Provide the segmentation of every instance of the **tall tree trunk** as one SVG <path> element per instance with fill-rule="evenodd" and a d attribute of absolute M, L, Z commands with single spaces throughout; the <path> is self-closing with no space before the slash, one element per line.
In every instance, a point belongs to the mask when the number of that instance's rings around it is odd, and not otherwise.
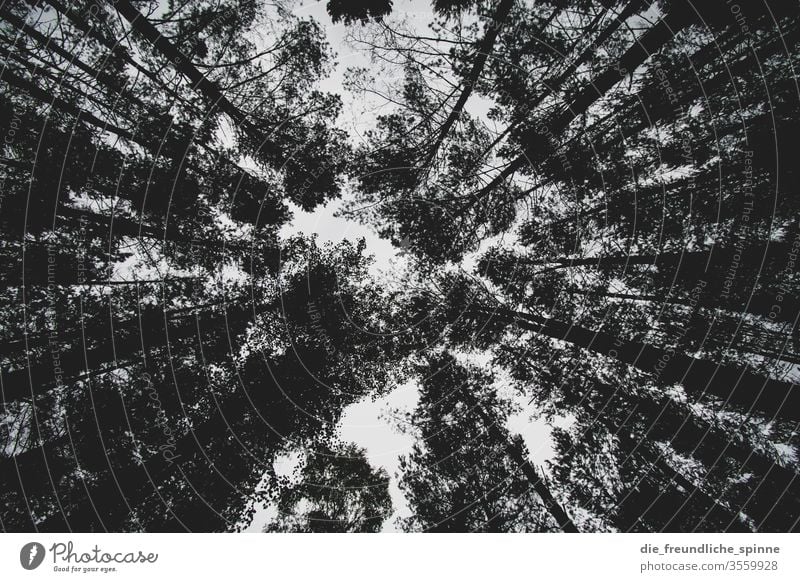
<path fill-rule="evenodd" d="M 725 291 L 725 273 L 719 270 L 726 268 L 737 269 L 741 266 L 761 267 L 762 288 L 769 272 L 768 266 L 785 260 L 792 251 L 791 244 L 782 242 L 753 243 L 740 249 L 716 246 L 712 250 L 679 253 L 671 252 L 656 254 L 605 256 L 584 258 L 530 259 L 522 257 L 517 261 L 523 265 L 543 266 L 542 272 L 581 267 L 604 269 L 637 265 L 653 266 L 663 273 L 682 274 L 692 283 L 707 282 L 701 292 L 690 298 L 677 295 L 672 290 L 668 293 L 645 295 L 619 294 L 600 291 L 583 293 L 591 295 L 640 300 L 714 309 L 722 309 L 736 313 L 748 313 L 775 321 L 790 323 L 796 330 L 800 316 L 800 300 L 781 288 L 782 284 L 778 282 L 767 282 L 768 289 L 755 289 L 756 280 L 752 280 L 745 288 L 732 286 Z M 674 281 L 673 288 L 680 286 L 680 282 Z"/>
<path fill-rule="evenodd" d="M 559 136 L 569 125 L 574 120 L 586 112 L 590 106 L 607 93 L 611 88 L 646 61 L 649 57 L 671 41 L 675 34 L 691 23 L 683 11 L 669 13 L 632 44 L 619 60 L 617 66 L 609 68 L 589 82 L 554 119 L 546 121 L 544 126 L 548 134 Z M 504 169 L 472 198 L 476 201 L 480 200 L 524 166 L 532 162 L 528 155 L 523 154 L 508 164 Z"/>
<path fill-rule="evenodd" d="M 257 135 L 254 128 L 246 115 L 225 97 L 217 85 L 208 79 L 191 63 L 189 58 L 181 53 L 166 37 L 162 35 L 132 3 L 127 0 L 107 0 L 112 7 L 131 24 L 133 28 L 144 38 L 178 71 L 191 81 L 194 89 L 208 99 L 212 105 L 218 107 L 253 138 L 261 140 L 264 136 Z"/>
<path fill-rule="evenodd" d="M 159 88 L 178 102 L 185 102 L 184 97 L 162 82 L 157 75 L 133 59 L 126 49 L 115 39 L 110 39 L 100 32 L 99 28 L 87 22 L 79 12 L 57 0 L 42 0 L 51 6 L 59 13 L 66 17 L 74 26 L 88 37 L 93 39 L 108 50 L 117 58 L 129 65 L 149 79 L 156 83 Z"/>
<path fill-rule="evenodd" d="M 781 465 L 740 442 L 732 435 L 722 433 L 693 414 L 690 419 L 675 410 L 676 406 L 671 400 L 660 403 L 641 402 L 636 405 L 634 410 L 646 414 L 649 423 L 648 438 L 665 440 L 679 453 L 701 459 L 708 469 L 707 474 L 711 479 L 721 472 L 722 461 L 728 457 L 736 462 L 736 468 L 733 474 L 722 474 L 722 478 L 729 477 L 737 481 L 748 475 L 746 493 L 735 498 L 730 502 L 753 519 L 759 531 L 789 532 L 800 514 L 800 477 L 796 472 Z"/>
<path fill-rule="evenodd" d="M 551 269 L 569 268 L 583 266 L 602 268 L 623 265 L 649 265 L 660 269 L 675 268 L 684 268 L 699 275 L 703 274 L 707 267 L 726 266 L 736 263 L 754 265 L 786 258 L 791 250 L 791 244 L 780 242 L 757 243 L 739 249 L 731 247 L 716 246 L 706 251 L 669 252 L 639 255 L 635 254 L 627 255 L 574 258 L 532 259 L 520 258 L 519 263 L 533 265 L 554 265 Z"/>
<path fill-rule="evenodd" d="M 516 463 L 538 495 L 559 526 L 564 532 L 575 533 L 579 531 L 569 516 L 564 509 L 558 502 L 543 479 L 534 468 L 524 453 L 524 447 L 520 436 L 514 435 L 511 439 L 505 446 L 506 451 L 510 458 Z"/>
<path fill-rule="evenodd" d="M 714 58 L 719 58 L 722 50 L 735 44 L 739 39 L 738 31 L 731 30 L 724 34 L 722 39 L 704 46 L 688 59 L 690 63 L 681 71 L 685 74 L 685 79 L 679 78 L 677 96 L 682 106 L 677 107 L 668 100 L 660 103 L 654 103 L 645 100 L 638 94 L 624 101 L 617 109 L 614 115 L 615 119 L 635 120 L 635 123 L 622 124 L 618 131 L 608 133 L 615 142 L 626 139 L 667 119 L 672 115 L 686 112 L 686 108 L 695 100 L 700 99 L 706 100 L 708 96 L 727 88 L 735 91 L 735 78 L 752 76 L 753 58 L 758 62 L 765 61 L 776 55 L 785 54 L 786 48 L 797 39 L 800 28 L 792 26 L 782 30 L 767 42 L 763 42 L 745 51 L 739 59 L 721 59 L 721 65 L 718 69 L 702 74 L 702 79 L 697 79 L 697 70 Z M 715 134 L 721 136 L 743 128 L 739 125 Z M 657 87 L 649 87 L 648 91 L 656 91 Z"/>
<path fill-rule="evenodd" d="M 502 445 L 509 458 L 514 462 L 536 492 L 562 531 L 575 534 L 578 530 L 565 510 L 558 502 L 543 479 L 531 464 L 525 453 L 525 448 L 522 438 L 516 434 L 510 437 L 499 427 L 497 422 L 492 420 L 483 409 L 481 403 L 477 401 L 469 390 L 461 390 L 465 401 L 470 403 L 471 408 L 480 418 L 485 428 L 496 442 Z"/>
<path fill-rule="evenodd" d="M 244 251 L 249 250 L 242 245 L 212 241 L 189 237 L 181 233 L 174 223 L 166 224 L 162 227 L 151 224 L 142 220 L 138 221 L 116 214 L 112 216 L 101 214 L 87 210 L 60 205 L 56 210 L 57 215 L 65 220 L 66 224 L 73 228 L 79 228 L 81 224 L 88 225 L 108 232 L 105 240 L 110 243 L 112 236 L 126 236 L 134 238 L 145 238 L 160 241 L 167 241 L 190 246 L 194 245 L 206 248 L 213 248 L 222 249 L 224 243 L 226 250 Z"/>
<path fill-rule="evenodd" d="M 87 491 L 78 491 L 75 497 L 68 500 L 65 509 L 66 516 L 59 513 L 53 513 L 36 526 L 37 531 L 46 532 L 79 531 L 120 531 L 121 526 L 146 499 L 153 496 L 162 500 L 160 490 L 163 484 L 169 482 L 186 482 L 187 495 L 197 495 L 198 490 L 193 481 L 199 477 L 191 471 L 195 464 L 197 468 L 232 487 L 223 474 L 224 467 L 218 468 L 207 456 L 218 444 L 215 439 L 222 441 L 230 437 L 231 423 L 254 411 L 252 399 L 239 396 L 223 402 L 214 412 L 213 417 L 197 425 L 175 440 L 175 445 L 170 452 L 173 461 L 162 454 L 155 453 L 139 463 L 132 459 L 123 466 L 115 466 L 88 485 Z M 166 505 L 163 510 L 167 515 L 163 520 L 163 531 L 191 531 L 191 524 L 186 521 L 190 516 L 176 514 Z M 263 403 L 257 413 L 269 418 L 271 404 Z M 284 438 L 268 429 L 265 433 L 267 438 Z M 102 511 L 98 514 L 94 509 L 96 500 L 101 500 Z M 242 457 L 244 461 L 252 464 L 252 460 Z"/>
<path fill-rule="evenodd" d="M 26 23 L 10 11 L 0 8 L 0 16 L 9 22 L 16 28 L 30 37 L 46 50 L 63 58 L 68 62 L 70 67 L 74 67 L 88 74 L 92 79 L 103 83 L 117 94 L 122 95 L 139 105 L 145 107 L 144 103 L 133 95 L 126 91 L 119 81 L 111 75 L 93 67 L 84 62 L 76 55 L 63 48 L 54 38 L 48 37 Z"/>
<path fill-rule="evenodd" d="M 566 290 L 572 294 L 587 297 L 603 297 L 660 304 L 679 305 L 687 307 L 702 307 L 708 309 L 721 309 L 737 314 L 749 314 L 772 320 L 790 323 L 794 331 L 800 328 L 798 317 L 800 313 L 800 300 L 792 297 L 786 297 L 778 305 L 780 312 L 775 309 L 776 305 L 775 295 L 766 293 L 755 293 L 747 299 L 740 302 L 729 300 L 724 300 L 717 295 L 702 295 L 693 299 L 682 297 L 673 296 L 631 293 L 620 293 L 600 290 L 592 291 L 585 291 L 572 287 Z M 763 355 L 779 356 L 765 351 Z"/>
<path fill-rule="evenodd" d="M 480 76 L 502 27 L 514 5 L 515 0 L 502 0 L 493 13 L 491 22 L 487 26 L 487 32 L 477 45 L 473 64 L 467 77 L 463 83 L 463 89 L 447 118 L 440 128 L 435 142 L 431 145 L 425 160 L 422 165 L 423 168 L 428 168 L 433 160 L 452 127 L 460 117 L 467 102 Z M 560 9 L 556 9 L 548 20 L 545 27 L 549 24 Z"/>
<path fill-rule="evenodd" d="M 109 312 L 100 317 L 94 316 L 83 326 L 73 326 L 63 329 L 57 329 L 55 333 L 60 344 L 74 345 L 82 340 L 84 334 L 91 337 L 99 333 L 107 332 L 113 329 L 126 328 L 132 325 L 142 325 L 142 320 L 148 321 L 151 317 L 149 309 L 142 309 L 139 316 L 116 323 L 113 322 Z M 6 355 L 20 352 L 24 355 L 25 351 L 46 346 L 50 340 L 50 331 L 27 333 L 23 339 L 10 339 L 0 340 L 0 354 Z M 158 313 L 161 318 L 165 317 L 170 320 L 184 316 L 196 315 L 208 309 L 222 305 L 232 305 L 229 301 L 222 299 L 187 307 L 162 309 L 152 308 L 154 313 Z"/>
<path fill-rule="evenodd" d="M 738 518 L 738 511 L 734 511 L 723 505 L 668 464 L 659 450 L 649 441 L 635 436 L 626 425 L 632 421 L 630 414 L 622 423 L 595 409 L 584 400 L 583 405 L 619 439 L 620 446 L 626 456 L 624 464 L 633 463 L 637 468 L 638 475 L 619 501 L 617 509 L 613 514 L 614 523 L 622 531 L 691 532 L 745 532 L 752 531 Z"/>
<path fill-rule="evenodd" d="M 589 330 L 580 326 L 521 312 L 501 308 L 494 311 L 487 309 L 477 309 L 474 313 L 497 318 L 524 329 L 559 340 L 568 342 L 582 348 L 625 363 L 654 376 L 665 384 L 680 383 L 690 396 L 698 400 L 710 395 L 723 399 L 723 406 L 731 405 L 747 413 L 757 412 L 772 418 L 777 416 L 789 420 L 800 420 L 800 387 L 795 384 L 763 377 L 748 371 L 748 367 L 720 364 L 634 341 L 625 340 L 600 331 Z"/>
<path fill-rule="evenodd" d="M 651 440 L 666 442 L 677 452 L 687 457 L 694 457 L 703 463 L 705 477 L 722 483 L 730 478 L 739 483 L 744 476 L 750 475 L 746 482 L 753 485 L 742 487 L 746 493 L 724 495 L 730 505 L 745 513 L 755 521 L 758 531 L 770 531 L 783 532 L 790 531 L 800 513 L 800 476 L 792 469 L 782 466 L 744 443 L 735 435 L 724 433 L 693 413 L 689 408 L 680 406 L 667 397 L 654 401 L 646 398 L 634 398 L 607 385 L 598 385 L 609 402 L 620 397 L 629 402 L 631 410 L 623 425 L 613 424 L 614 433 L 630 431 L 625 425 L 639 422 L 645 428 L 644 437 Z M 733 474 L 728 469 L 726 459 L 734 461 Z M 733 489 L 729 484 L 725 491 Z"/>
<path fill-rule="evenodd" d="M 94 115 L 61 98 L 51 95 L 38 87 L 33 83 L 15 74 L 9 68 L 5 67 L 0 70 L 0 80 L 4 81 L 10 85 L 27 93 L 42 103 L 72 115 L 102 130 L 107 131 L 125 139 L 149 149 L 151 145 L 134 134 L 110 122 L 100 119 Z"/>
<path fill-rule="evenodd" d="M 0 407 L 4 408 L 11 402 L 34 398 L 60 386 L 67 387 L 96 373 L 106 373 L 142 358 L 141 347 L 165 345 L 165 342 L 188 339 L 197 336 L 198 328 L 195 320 L 183 323 L 167 322 L 165 313 L 153 312 L 146 314 L 146 319 L 134 318 L 124 326 L 115 327 L 112 337 L 90 337 L 91 345 L 69 345 L 65 349 L 40 355 L 43 361 L 32 363 L 22 368 L 2 371 L 2 401 Z M 230 318 L 225 316 L 214 316 L 201 323 L 204 329 L 226 329 Z M 100 368 L 107 362 L 110 366 Z"/>
<path fill-rule="evenodd" d="M 603 30 L 572 62 L 560 75 L 546 82 L 546 90 L 539 94 L 530 104 L 526 104 L 526 112 L 532 112 L 548 97 L 556 93 L 571 76 L 596 53 L 597 49 L 611 37 L 629 18 L 649 5 L 652 0 L 630 0 L 623 9 Z M 516 127 L 515 123 L 510 127 Z"/>
<path fill-rule="evenodd" d="M 681 474 L 670 467 L 661 460 L 650 462 L 645 459 L 646 471 L 622 497 L 613 516 L 615 525 L 623 532 L 643 531 L 664 532 L 745 532 L 750 531 L 732 512 L 715 501 Z"/>
<path fill-rule="evenodd" d="M 684 112 L 685 107 L 677 107 L 669 100 L 656 104 L 643 100 L 640 93 L 626 100 L 612 111 L 605 115 L 587 131 L 592 133 L 593 139 L 604 139 L 604 147 L 608 147 L 624 139 L 633 137 L 641 131 L 652 127 L 672 115 Z M 681 88 L 680 99 L 685 104 L 694 99 L 705 98 L 708 94 L 725 87 L 736 76 L 749 75 L 752 65 L 749 61 L 749 54 L 739 60 L 725 63 L 724 67 L 712 77 L 702 82 L 696 82 L 696 69 L 705 64 L 733 41 L 737 40 L 737 35 L 726 33 L 721 43 L 708 43 L 689 58 L 691 65 L 686 67 L 689 86 Z M 795 27 L 774 39 L 753 49 L 760 60 L 768 58 L 783 51 L 786 43 L 797 36 L 800 28 Z M 476 196 L 481 196 L 489 192 L 491 188 L 498 185 L 521 167 L 522 165 L 506 167 L 504 176 L 499 176 Z M 720 137 L 741 130 L 741 124 L 718 128 L 716 135 Z M 545 187 L 554 181 L 556 177 L 550 176 L 525 193 Z M 557 148 L 561 150 L 578 142 L 577 137 L 585 137 L 585 133 L 572 138 Z M 517 122 L 503 132 L 503 137 L 521 122 Z M 618 120 L 625 120 L 629 123 L 620 124 Z M 558 220 L 559 224 L 571 219 Z M 587 212 L 592 213 L 599 209 L 595 208 Z M 608 123 L 613 123 L 613 127 L 609 127 Z M 629 122 L 636 119 L 636 123 Z"/>

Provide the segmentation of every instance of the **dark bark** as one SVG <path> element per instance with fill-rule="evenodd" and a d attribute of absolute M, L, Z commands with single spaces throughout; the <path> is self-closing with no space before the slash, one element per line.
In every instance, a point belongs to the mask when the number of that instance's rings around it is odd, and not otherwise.
<path fill-rule="evenodd" d="M 565 510 L 558 502 L 543 479 L 529 461 L 525 453 L 525 448 L 522 439 L 517 435 L 509 437 L 498 425 L 496 421 L 492 420 L 481 407 L 481 403 L 476 400 L 468 390 L 461 390 L 472 409 L 480 418 L 486 429 L 497 443 L 502 443 L 507 455 L 511 458 L 539 496 L 547 509 L 564 533 L 577 533 L 578 530 Z"/>
<path fill-rule="evenodd" d="M 582 51 L 562 73 L 553 79 L 546 82 L 547 90 L 538 95 L 530 104 L 526 104 L 526 111 L 534 111 L 547 97 L 556 93 L 571 76 L 596 53 L 597 49 L 604 43 L 632 16 L 644 8 L 650 0 L 631 0 L 620 12 L 592 42 L 587 48 Z"/>
<path fill-rule="evenodd" d="M 447 118 L 440 128 L 436 140 L 431 146 L 422 167 L 428 168 L 452 127 L 460 117 L 467 102 L 478 80 L 490 54 L 492 53 L 495 42 L 505 21 L 514 5 L 515 0 L 502 0 L 495 11 L 486 33 L 476 47 L 473 65 L 467 77 L 463 82 L 463 89 Z M 548 21 L 548 24 L 558 11 L 557 9 Z"/>
<path fill-rule="evenodd" d="M 75 116 L 79 119 L 97 127 L 104 131 L 110 132 L 120 137 L 149 148 L 150 144 L 128 131 L 110 122 L 100 119 L 94 115 L 65 100 L 50 94 L 38 87 L 33 83 L 15 74 L 9 68 L 5 67 L 0 71 L 0 80 L 4 81 L 10 85 L 27 93 L 42 103 L 56 108 L 64 112 Z"/>
<path fill-rule="evenodd" d="M 648 265 L 663 269 L 679 269 L 684 265 L 690 270 L 702 274 L 706 266 L 728 266 L 735 262 L 751 265 L 785 258 L 791 250 L 791 245 L 779 242 L 749 244 L 741 249 L 718 246 L 706 251 L 668 252 L 655 254 L 607 256 L 578 258 L 530 259 L 520 259 L 521 263 L 533 265 L 559 265 L 553 268 L 588 266 L 599 268 L 623 265 Z"/>
<path fill-rule="evenodd" d="M 184 102 L 184 98 L 162 82 L 157 75 L 134 60 L 125 48 L 115 39 L 109 39 L 95 26 L 88 23 L 79 12 L 65 5 L 58 0 L 43 0 L 70 21 L 74 26 L 88 37 L 93 39 L 108 50 L 113 55 L 129 65 L 157 84 L 160 89 L 178 101 Z"/>
<path fill-rule="evenodd" d="M 126 0 L 108 0 L 109 4 L 130 23 L 132 27 L 172 64 L 174 68 L 190 80 L 194 89 L 203 95 L 213 105 L 228 115 L 236 124 L 256 138 L 252 125 L 245 114 L 226 98 L 217 85 L 205 77 L 191 62 L 190 58 L 183 54 L 153 26 L 145 16 L 141 14 L 135 6 Z"/>
<path fill-rule="evenodd" d="M 547 133 L 557 136 L 563 133 L 572 121 L 581 115 L 610 89 L 641 65 L 654 53 L 671 41 L 675 34 L 690 23 L 684 13 L 669 13 L 651 28 L 627 50 L 619 60 L 616 66 L 608 68 L 589 83 L 578 93 L 564 109 L 551 120 L 546 121 L 543 125 Z M 530 155 L 524 154 L 509 163 L 503 170 L 475 195 L 474 199 L 479 200 L 503 183 L 521 168 L 534 161 Z M 537 133 L 542 133 L 537 129 Z"/>
<path fill-rule="evenodd" d="M 681 407 L 669 398 L 654 400 L 647 398 L 637 398 L 630 401 L 632 408 L 624 424 L 640 423 L 646 429 L 642 437 L 652 440 L 669 443 L 675 451 L 687 457 L 693 457 L 701 461 L 705 468 L 705 478 L 721 482 L 731 479 L 738 481 L 746 475 L 750 475 L 743 493 L 726 495 L 730 504 L 754 519 L 758 531 L 790 531 L 794 525 L 794 521 L 800 513 L 800 478 L 795 470 L 783 466 L 745 443 L 736 435 L 724 432 L 698 416 L 685 407 Z M 621 395 L 610 385 L 598 385 L 609 403 L 617 398 L 630 399 L 628 395 Z M 613 425 L 614 433 L 629 430 L 626 426 Z M 739 527 L 739 520 L 731 518 L 729 526 Z"/>
<path fill-rule="evenodd" d="M 118 92 L 122 92 L 123 88 L 117 79 L 104 71 L 99 70 L 82 61 L 78 56 L 71 53 L 65 49 L 53 38 L 47 37 L 34 28 L 28 25 L 21 19 L 8 10 L 0 9 L 0 16 L 9 22 L 16 28 L 29 36 L 45 49 L 63 58 L 68 61 L 70 67 L 74 67 L 90 75 L 93 80 L 105 83 L 107 87 Z M 125 96 L 130 99 L 134 99 L 134 97 L 126 93 Z M 140 101 L 136 104 L 143 105 Z"/>
<path fill-rule="evenodd" d="M 800 387 L 792 383 L 768 378 L 750 372 L 747 367 L 719 364 L 634 341 L 626 340 L 608 334 L 555 320 L 505 309 L 487 310 L 479 312 L 506 321 L 526 330 L 571 343 L 577 346 L 617 360 L 653 375 L 660 381 L 666 384 L 680 383 L 691 398 L 699 400 L 711 395 L 721 399 L 725 407 L 732 406 L 747 413 L 756 412 L 771 418 L 780 417 L 789 420 L 800 420 Z"/>
<path fill-rule="evenodd" d="M 525 476 L 528 481 L 542 500 L 545 506 L 559 525 L 563 532 L 572 533 L 578 533 L 578 530 L 567 513 L 554 497 L 549 488 L 542 478 L 532 466 L 524 454 L 520 436 L 513 436 L 511 442 L 505 446 L 508 455 L 513 459 Z"/>
<path fill-rule="evenodd" d="M 56 337 L 55 350 L 41 355 L 40 359 L 21 369 L 2 370 L 2 407 L 14 401 L 33 399 L 59 386 L 69 389 L 71 385 L 96 373 L 105 373 L 144 358 L 142 350 L 180 340 L 189 339 L 198 335 L 197 324 L 193 321 L 181 323 L 167 321 L 164 313 L 153 312 L 144 314 L 144 318 L 135 318 L 120 326 L 115 326 L 112 333 L 87 338 L 88 343 L 79 342 L 62 348 Z M 203 329 L 225 328 L 229 318 L 215 315 L 202 323 Z"/>

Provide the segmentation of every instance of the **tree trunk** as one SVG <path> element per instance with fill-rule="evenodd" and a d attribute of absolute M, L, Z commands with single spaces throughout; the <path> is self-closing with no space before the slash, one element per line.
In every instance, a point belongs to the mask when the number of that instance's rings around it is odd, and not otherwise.
<path fill-rule="evenodd" d="M 731 506 L 736 506 L 755 521 L 758 531 L 770 531 L 783 532 L 790 531 L 800 513 L 800 477 L 794 470 L 784 467 L 742 442 L 735 435 L 724 433 L 693 413 L 687 407 L 680 407 L 671 399 L 666 397 L 656 401 L 644 398 L 630 399 L 631 412 L 624 424 L 639 422 L 646 430 L 643 436 L 650 440 L 666 442 L 681 455 L 698 459 L 703 463 L 705 478 L 713 479 L 722 483 L 729 479 L 739 482 L 744 475 L 750 475 L 744 488 L 746 493 L 725 495 Z M 629 399 L 630 395 L 620 394 L 612 386 L 600 385 L 604 396 L 610 401 L 618 398 Z M 612 428 L 616 434 L 630 429 L 615 424 Z M 733 472 L 729 472 L 725 459 L 735 460 Z M 725 491 L 731 490 L 730 484 Z"/>
<path fill-rule="evenodd" d="M 152 312 L 143 320 L 136 318 L 130 320 L 123 326 L 115 327 L 111 337 L 89 337 L 91 344 L 68 345 L 65 349 L 41 354 L 42 362 L 36 362 L 22 368 L 2 371 L 2 408 L 12 401 L 29 400 L 60 386 L 67 387 L 96 373 L 104 373 L 122 367 L 143 356 L 141 349 L 163 345 L 167 342 L 192 338 L 198 334 L 196 322 L 192 321 L 176 325 L 170 325 L 166 322 L 164 313 Z M 214 316 L 201 324 L 204 329 L 225 328 L 229 318 L 222 316 Z M 111 367 L 100 368 L 107 362 Z"/>
<path fill-rule="evenodd" d="M 583 64 L 596 53 L 597 49 L 605 42 L 632 16 L 647 6 L 651 0 L 630 0 L 624 8 L 591 43 L 560 75 L 546 83 L 546 90 L 536 97 L 531 104 L 526 106 L 526 110 L 531 112 L 549 96 L 554 94 L 577 70 Z"/>
<path fill-rule="evenodd" d="M 149 149 L 151 144 L 145 142 L 130 132 L 116 125 L 98 118 L 94 115 L 61 98 L 51 95 L 31 82 L 15 74 L 5 67 L 0 70 L 0 80 L 4 81 L 11 86 L 26 92 L 30 95 L 44 104 L 58 109 L 103 130 L 114 134 Z"/>
<path fill-rule="evenodd" d="M 648 265 L 662 269 L 671 268 L 675 269 L 684 268 L 699 275 L 704 273 L 707 267 L 736 264 L 754 265 L 786 258 L 791 251 L 791 245 L 783 242 L 753 243 L 740 249 L 730 247 L 716 246 L 706 251 L 669 252 L 639 255 L 634 254 L 628 255 L 575 258 L 532 259 L 520 258 L 519 263 L 533 265 L 555 265 L 552 269 L 586 266 L 601 268 L 623 265 Z"/>
<path fill-rule="evenodd" d="M 161 81 L 156 74 L 140 64 L 132 58 L 123 45 L 114 40 L 109 39 L 99 31 L 97 27 L 86 22 L 78 12 L 70 7 L 66 6 L 58 0 L 43 0 L 71 22 L 74 26 L 88 37 L 97 41 L 117 58 L 129 65 L 157 84 L 161 89 L 179 102 L 185 102 L 184 98 Z M 166 125 L 172 124 L 166 121 Z"/>
<path fill-rule="evenodd" d="M 464 87 L 451 111 L 439 130 L 436 140 L 430 148 L 422 167 L 428 168 L 455 122 L 459 119 L 468 100 L 492 51 L 496 40 L 503 25 L 515 3 L 515 0 L 502 0 L 495 10 L 485 35 L 478 44 L 475 51 L 475 59 L 472 67 L 467 77 L 463 83 Z M 557 8 L 547 22 L 546 26 L 559 11 Z"/>
<path fill-rule="evenodd" d="M 579 531 L 576 527 L 567 513 L 554 497 L 548 486 L 530 463 L 525 455 L 521 437 L 517 435 L 512 437 L 511 442 L 505 445 L 506 451 L 510 458 L 514 460 L 538 495 L 563 532 L 572 533 L 576 533 Z"/>
<path fill-rule="evenodd" d="M 110 5 L 131 24 L 132 28 L 144 38 L 178 71 L 191 81 L 194 89 L 206 98 L 213 106 L 218 107 L 225 113 L 238 125 L 255 139 L 264 137 L 256 135 L 253 127 L 246 115 L 225 97 L 217 85 L 205 77 L 196 67 L 192 65 L 189 58 L 184 55 L 165 37 L 127 0 L 107 0 Z"/>
<path fill-rule="evenodd" d="M 556 117 L 543 125 L 548 134 L 558 136 L 567 128 L 572 121 L 586 112 L 588 108 L 620 81 L 630 74 L 656 52 L 671 41 L 675 34 L 690 23 L 682 12 L 670 12 L 631 45 L 619 60 L 617 66 L 607 69 L 588 83 Z M 472 198 L 477 201 L 496 188 L 512 175 L 524 166 L 531 163 L 530 155 L 524 154 L 514 160 Z"/>
<path fill-rule="evenodd" d="M 748 371 L 747 367 L 719 364 L 650 345 L 615 337 L 600 331 L 591 330 L 556 320 L 505 309 L 495 310 L 483 309 L 476 312 L 486 316 L 495 317 L 524 329 L 563 341 L 630 365 L 652 375 L 664 384 L 682 384 L 688 395 L 698 400 L 713 395 L 723 400 L 723 406 L 731 405 L 747 413 L 758 412 L 770 418 L 778 417 L 795 421 L 800 420 L 800 387 L 792 383 L 766 378 Z"/>
<path fill-rule="evenodd" d="M 563 532 L 577 533 L 578 530 L 565 510 L 557 501 L 547 485 L 529 461 L 525 453 L 525 446 L 520 436 L 516 435 L 509 438 L 505 431 L 500 429 L 497 423 L 490 418 L 482 408 L 480 404 L 468 390 L 461 390 L 465 401 L 470 403 L 472 409 L 481 419 L 486 429 L 498 443 L 502 444 L 507 454 L 522 472 L 530 484 L 539 496 L 547 509 Z"/>

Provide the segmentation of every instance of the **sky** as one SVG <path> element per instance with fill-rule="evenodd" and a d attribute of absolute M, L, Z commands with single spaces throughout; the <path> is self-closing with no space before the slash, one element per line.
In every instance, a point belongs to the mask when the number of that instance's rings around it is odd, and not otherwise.
<path fill-rule="evenodd" d="M 339 438 L 344 442 L 351 442 L 366 450 L 366 458 L 374 468 L 383 468 L 390 477 L 389 489 L 394 511 L 384 523 L 383 532 L 398 532 L 397 519 L 412 515 L 400 488 L 398 471 L 401 457 L 410 454 L 415 441 L 412 431 L 401 431 L 402 415 L 412 411 L 418 399 L 418 384 L 410 382 L 375 400 L 367 399 L 349 406 L 344 411 L 338 430 Z M 322 90 L 341 95 L 344 106 L 340 123 L 356 142 L 370 122 L 372 106 L 343 88 L 344 74 L 348 67 L 370 67 L 369 57 L 345 43 L 346 30 L 343 24 L 334 25 L 327 14 L 324 1 L 309 2 L 297 2 L 294 13 L 301 17 L 313 17 L 326 31 L 328 41 L 337 55 L 336 64 L 330 76 L 319 85 Z M 367 253 L 375 257 L 371 275 L 380 277 L 390 273 L 397 264 L 405 260 L 391 243 L 378 237 L 371 228 L 335 214 L 343 205 L 341 198 L 309 213 L 293 207 L 293 220 L 282 229 L 281 235 L 285 237 L 301 233 L 307 235 L 316 234 L 320 242 L 335 242 L 365 238 Z M 516 404 L 518 411 L 509 417 L 507 427 L 513 432 L 522 436 L 530 452 L 532 464 L 541 468 L 554 452 L 549 426 L 543 420 L 536 420 L 536 409 L 512 390 L 499 386 L 501 393 Z M 430 0 L 394 0 L 394 17 L 400 12 L 409 23 L 423 32 L 431 21 Z M 245 532 L 258 532 L 276 516 L 274 506 L 260 505 Z M 288 475 L 304 460 L 296 453 L 290 453 L 279 458 L 274 467 L 278 474 Z M 469 101 L 466 108 L 472 115 L 483 115 L 490 105 L 479 99 Z M 473 364 L 487 365 L 489 358 L 484 354 L 472 354 L 468 357 Z M 569 424 L 568 418 L 561 425 Z"/>

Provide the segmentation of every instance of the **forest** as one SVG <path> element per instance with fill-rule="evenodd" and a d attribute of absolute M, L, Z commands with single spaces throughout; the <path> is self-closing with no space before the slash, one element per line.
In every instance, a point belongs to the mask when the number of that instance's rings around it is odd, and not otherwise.
<path fill-rule="evenodd" d="M 0 0 L 0 531 L 11 532 L 800 532 L 800 199 L 797 182 L 800 147 L 800 0 Z M 408 447 L 345 438 L 352 410 L 375 406 Z M 338 239 L 322 235 L 347 224 Z"/>

